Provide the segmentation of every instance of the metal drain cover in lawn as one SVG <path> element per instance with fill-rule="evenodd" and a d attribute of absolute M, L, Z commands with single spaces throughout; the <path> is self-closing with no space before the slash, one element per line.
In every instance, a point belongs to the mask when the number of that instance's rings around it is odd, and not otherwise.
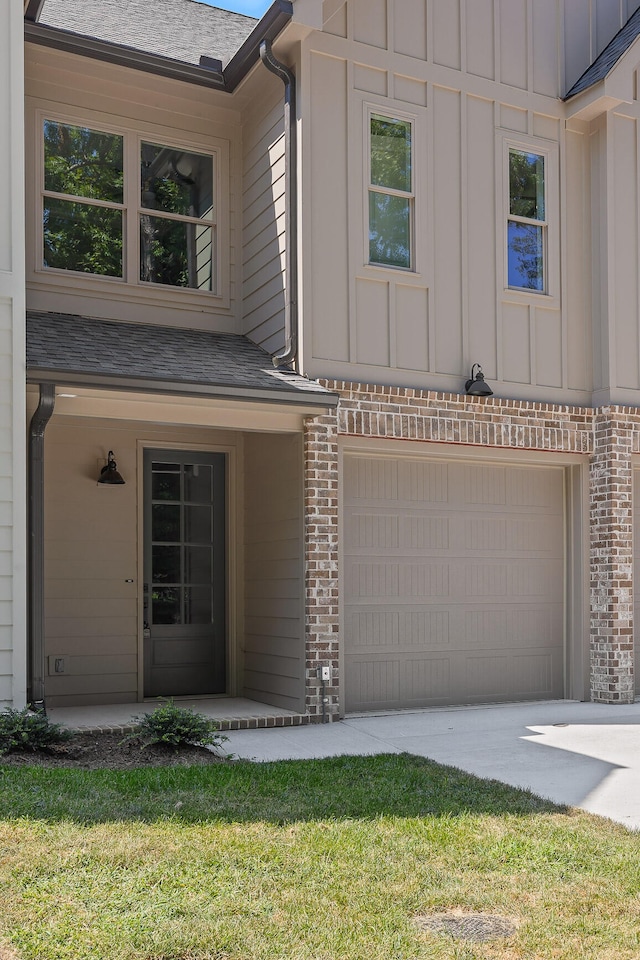
<path fill-rule="evenodd" d="M 514 922 L 504 917 L 481 913 L 450 912 L 428 915 L 419 915 L 414 919 L 422 929 L 434 932 L 446 933 L 457 939 L 477 942 L 481 942 L 510 937 L 516 932 L 516 926 Z"/>

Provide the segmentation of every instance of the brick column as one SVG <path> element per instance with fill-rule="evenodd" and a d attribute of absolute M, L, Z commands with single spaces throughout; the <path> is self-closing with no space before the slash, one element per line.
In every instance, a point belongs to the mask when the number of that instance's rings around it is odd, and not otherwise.
<path fill-rule="evenodd" d="M 339 659 L 338 510 L 338 455 L 336 415 L 332 414 L 306 421 L 304 436 L 305 536 L 306 655 L 306 709 L 312 720 L 321 721 L 324 697 L 326 716 L 331 719 L 338 715 Z M 324 688 L 318 674 L 321 666 L 330 667 L 331 678 Z"/>
<path fill-rule="evenodd" d="M 590 465 L 590 562 L 591 624 L 591 688 L 593 701 L 627 703 L 634 701 L 633 627 L 632 577 L 633 573 L 633 540 L 632 425 L 614 408 L 601 408 L 594 416 L 594 447 Z"/>

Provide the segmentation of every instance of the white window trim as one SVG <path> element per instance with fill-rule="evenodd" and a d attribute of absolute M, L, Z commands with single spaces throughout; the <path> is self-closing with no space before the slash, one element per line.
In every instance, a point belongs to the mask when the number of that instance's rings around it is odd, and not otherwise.
<path fill-rule="evenodd" d="M 497 257 L 498 271 L 498 290 L 502 290 L 502 300 L 523 303 L 539 303 L 547 307 L 560 307 L 560 259 L 559 198 L 559 143 L 545 139 L 498 132 L 496 155 L 502 159 L 498 167 L 497 195 L 503 200 L 496 204 L 497 221 L 496 234 L 502 247 L 502 255 Z M 508 281 L 508 222 L 522 218 L 512 217 L 510 210 L 510 195 L 509 156 L 511 151 L 535 154 L 544 157 L 545 181 L 545 221 L 521 221 L 540 224 L 544 229 L 544 265 L 545 289 L 541 291 L 518 287 L 510 287 Z"/>
<path fill-rule="evenodd" d="M 379 104 L 364 102 L 364 153 L 366 175 L 364 179 L 363 211 L 364 215 L 364 267 L 386 271 L 396 271 L 403 275 L 416 274 L 418 257 L 417 228 L 418 221 L 417 212 L 416 181 L 417 159 L 417 116 L 397 109 L 390 103 Z M 370 246 L 369 217 L 369 195 L 370 191 L 396 196 L 409 199 L 410 267 L 404 267 L 370 260 L 369 255 Z M 390 188 L 384 188 L 372 184 L 371 167 L 371 119 L 374 115 L 409 123 L 411 127 L 411 191 L 401 191 Z"/>
<path fill-rule="evenodd" d="M 29 273 L 40 285 L 50 285 L 52 289 L 73 289 L 90 296 L 112 298 L 118 289 L 124 297 L 142 303 L 156 300 L 181 306 L 229 308 L 229 258 L 222 256 L 223 251 L 229 249 L 229 142 L 215 138 L 176 137 L 175 132 L 154 124 L 142 125 L 124 121 L 116 125 L 102 114 L 86 111 L 70 113 L 37 105 L 34 111 L 34 135 L 37 190 L 34 199 L 31 263 L 27 265 Z M 124 195 L 123 200 L 123 278 L 105 276 L 48 267 L 43 264 L 44 136 L 44 120 L 85 127 L 102 132 L 123 136 Z M 215 239 L 215 256 L 212 265 L 213 291 L 206 291 L 139 280 L 139 215 L 148 212 L 140 206 L 139 187 L 139 156 L 142 142 L 151 142 L 172 148 L 212 155 L 214 167 L 214 189 L 216 217 L 211 223 Z M 120 208 L 120 205 L 100 201 L 98 205 Z"/>

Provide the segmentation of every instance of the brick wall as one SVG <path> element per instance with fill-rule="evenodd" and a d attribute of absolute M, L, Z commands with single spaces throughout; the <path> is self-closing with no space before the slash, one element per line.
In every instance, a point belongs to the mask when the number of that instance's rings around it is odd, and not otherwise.
<path fill-rule="evenodd" d="M 306 667 L 306 711 L 313 719 L 320 720 L 324 713 L 330 719 L 338 713 L 339 654 L 339 620 L 338 547 L 338 448 L 335 416 L 329 415 L 308 421 L 305 427 L 304 445 L 305 519 L 305 576 L 307 656 Z M 331 668 L 331 680 L 323 685 L 318 672 L 323 665 Z"/>
<path fill-rule="evenodd" d="M 339 675 L 338 540 L 338 436 L 345 436 L 460 444 L 519 450 L 554 451 L 582 455 L 589 459 L 590 500 L 591 698 L 605 702 L 631 702 L 634 696 L 632 567 L 633 563 L 632 484 L 632 454 L 640 453 L 640 411 L 630 407 L 585 408 L 487 397 L 479 398 L 402 388 L 327 380 L 321 383 L 342 396 L 336 414 L 309 420 L 305 430 L 307 653 L 307 709 L 313 720 L 321 717 L 323 695 L 328 716 L 337 716 Z M 318 677 L 318 666 L 330 665 L 333 679 L 324 692 Z"/>

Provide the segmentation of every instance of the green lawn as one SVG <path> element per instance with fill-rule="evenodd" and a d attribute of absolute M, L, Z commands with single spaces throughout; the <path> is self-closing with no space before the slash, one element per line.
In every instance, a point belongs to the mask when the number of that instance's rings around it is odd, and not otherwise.
<path fill-rule="evenodd" d="M 528 794 L 408 755 L 287 762 L 258 765 L 242 762 L 190 768 L 160 768 L 120 772 L 0 767 L 0 956 L 26 960 L 354 960 L 473 960 L 480 957 L 507 960 L 637 960 L 640 956 L 640 836 L 586 814 L 561 809 Z M 453 909 L 488 912 L 514 919 L 519 927 L 512 939 L 474 944 L 419 930 L 413 916 Z"/>

